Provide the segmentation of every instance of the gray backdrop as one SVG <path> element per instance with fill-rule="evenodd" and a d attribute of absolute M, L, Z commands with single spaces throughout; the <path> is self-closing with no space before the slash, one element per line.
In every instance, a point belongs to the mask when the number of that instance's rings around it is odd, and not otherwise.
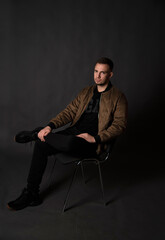
<path fill-rule="evenodd" d="M 122 240 L 165 239 L 164 225 L 165 221 L 165 212 L 164 205 L 165 199 L 163 157 L 161 145 L 164 126 L 164 82 L 165 78 L 164 63 L 165 52 L 164 47 L 165 38 L 164 29 L 164 1 L 158 0 L 135 1 L 109 0 L 34 1 L 12 0 L 0 1 L 0 15 L 1 27 L 0 50 L 1 67 L 0 78 L 1 83 L 0 92 L 0 132 L 1 136 L 0 147 L 1 160 L 0 165 L 0 238 L 9 240 L 36 239 L 63 240 L 67 239 Z M 80 185 L 79 177 L 73 189 L 72 198 L 69 203 L 71 209 L 62 216 L 60 214 L 71 174 L 73 170 L 73 166 L 65 168 L 58 163 L 54 174 L 54 183 L 51 191 L 47 189 L 49 173 L 52 168 L 53 160 L 49 162 L 41 187 L 41 193 L 45 196 L 43 205 L 33 208 L 29 208 L 12 214 L 6 207 L 7 202 L 15 199 L 25 185 L 31 159 L 32 149 L 27 145 L 16 144 L 13 140 L 14 135 L 21 130 L 31 130 L 38 126 L 44 126 L 73 99 L 82 88 L 93 83 L 93 69 L 95 61 L 102 55 L 113 59 L 115 65 L 112 83 L 126 94 L 129 105 L 129 111 L 128 128 L 124 135 L 120 137 L 114 149 L 112 160 L 104 170 L 104 180 L 107 200 L 109 204 L 105 207 L 95 203 L 100 199 L 99 184 L 92 167 L 87 169 L 87 176 L 92 176 L 87 187 Z M 84 200 L 84 194 L 87 188 L 89 190 Z"/>
<path fill-rule="evenodd" d="M 110 1 L 106 0 L 100 1 L 72 1 L 1 1 L 2 34 L 1 43 L 1 60 L 2 66 L 0 96 L 1 118 L 0 130 L 1 134 L 1 149 L 13 148 L 15 152 L 17 147 L 13 143 L 13 135 L 23 129 L 32 129 L 37 126 L 44 125 L 70 102 L 83 87 L 93 83 L 93 69 L 95 60 L 102 56 L 110 57 L 114 62 L 114 76 L 111 82 L 126 94 L 129 104 L 129 121 L 126 139 L 135 145 L 142 141 L 149 145 L 153 143 L 162 129 L 161 124 L 163 108 L 164 78 L 164 8 L 164 1 Z"/>

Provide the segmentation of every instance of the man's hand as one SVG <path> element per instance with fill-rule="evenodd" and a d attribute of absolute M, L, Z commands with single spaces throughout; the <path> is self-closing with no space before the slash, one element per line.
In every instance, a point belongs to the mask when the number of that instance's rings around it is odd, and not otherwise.
<path fill-rule="evenodd" d="M 45 142 L 45 141 L 44 137 L 50 133 L 51 132 L 51 128 L 48 126 L 47 126 L 41 130 L 38 134 L 38 138 L 42 141 Z"/>
<path fill-rule="evenodd" d="M 87 142 L 91 143 L 95 143 L 96 142 L 94 137 L 91 135 L 87 133 L 83 133 L 75 136 L 85 139 Z"/>

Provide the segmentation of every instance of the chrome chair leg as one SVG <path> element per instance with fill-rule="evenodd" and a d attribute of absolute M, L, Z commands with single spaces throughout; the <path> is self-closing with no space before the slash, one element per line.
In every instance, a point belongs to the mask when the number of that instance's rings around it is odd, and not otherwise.
<path fill-rule="evenodd" d="M 104 189 L 102 176 L 101 169 L 99 161 L 97 161 L 98 168 L 99 172 L 100 183 L 101 185 L 102 197 L 104 205 L 106 205 L 105 198 L 105 196 Z"/>
<path fill-rule="evenodd" d="M 80 162 L 78 162 L 75 169 L 73 174 L 72 177 L 69 187 L 69 189 L 68 189 L 66 197 L 64 203 L 62 211 L 62 213 L 64 213 L 66 208 L 70 193 L 71 188 L 73 183 L 76 176 L 76 175 Z"/>

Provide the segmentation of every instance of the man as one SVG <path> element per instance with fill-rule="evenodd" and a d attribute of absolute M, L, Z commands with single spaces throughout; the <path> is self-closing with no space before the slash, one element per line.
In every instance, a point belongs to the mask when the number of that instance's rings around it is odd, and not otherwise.
<path fill-rule="evenodd" d="M 91 156 L 97 154 L 101 154 L 106 148 L 106 144 L 123 132 L 126 127 L 127 119 L 127 100 L 123 93 L 111 84 L 110 80 L 113 75 L 113 62 L 107 58 L 101 58 L 95 63 L 94 74 L 94 78 L 95 84 L 92 86 L 84 88 L 72 102 L 61 112 L 54 118 L 50 120 L 47 126 L 43 128 L 37 128 L 32 131 L 25 131 L 18 133 L 15 137 L 15 141 L 21 143 L 29 142 L 34 140 L 35 144 L 33 154 L 31 165 L 27 181 L 27 186 L 23 191 L 20 197 L 15 200 L 8 203 L 8 208 L 14 210 L 20 210 L 28 206 L 36 206 L 42 203 L 39 194 L 39 187 L 46 167 L 48 155 L 49 156 L 58 152 L 66 152 L 75 156 Z M 51 131 L 67 124 L 70 123 L 72 124 L 65 130 L 54 133 Z"/>

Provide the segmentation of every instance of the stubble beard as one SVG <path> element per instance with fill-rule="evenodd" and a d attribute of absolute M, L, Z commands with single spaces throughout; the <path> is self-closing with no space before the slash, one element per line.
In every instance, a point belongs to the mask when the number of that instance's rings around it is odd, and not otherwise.
<path fill-rule="evenodd" d="M 97 86 L 104 86 L 108 84 L 109 83 L 109 79 L 101 83 L 96 83 Z"/>

